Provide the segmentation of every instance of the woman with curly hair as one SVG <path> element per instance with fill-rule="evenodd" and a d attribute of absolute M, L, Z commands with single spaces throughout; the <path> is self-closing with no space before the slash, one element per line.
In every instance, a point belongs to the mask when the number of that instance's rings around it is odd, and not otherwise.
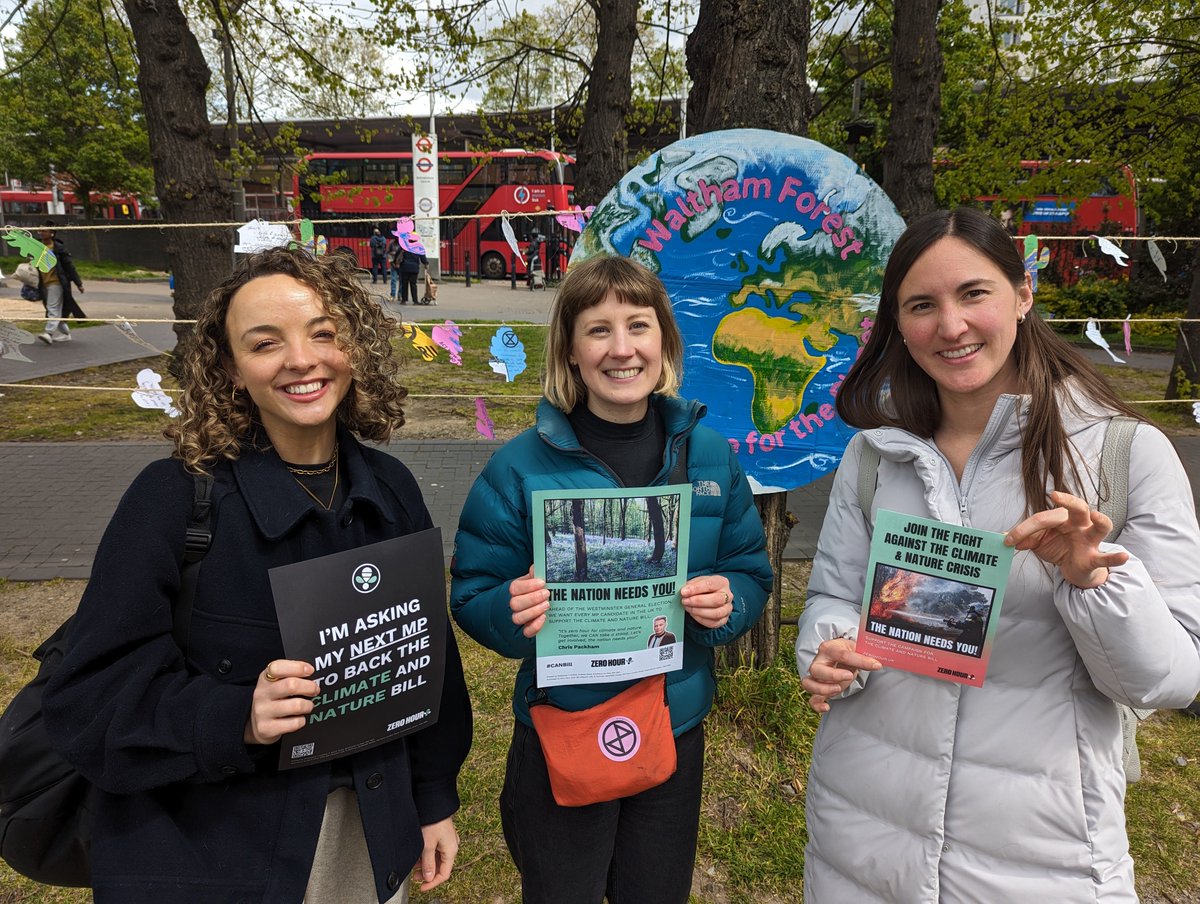
<path fill-rule="evenodd" d="M 278 249 L 246 257 L 207 300 L 182 354 L 181 418 L 169 430 L 176 454 L 146 467 L 125 494 L 97 551 L 93 572 L 68 638 L 69 650 L 45 697 L 45 721 L 56 746 L 97 788 L 91 856 L 96 902 L 405 902 L 410 869 L 427 889 L 446 881 L 456 853 L 457 775 L 471 743 L 471 711 L 458 653 L 450 631 L 439 722 L 426 729 L 342 759 L 279 772 L 279 741 L 303 726 L 319 691 L 311 663 L 285 659 L 267 570 L 427 529 L 433 525 L 414 478 L 404 464 L 356 439 L 386 440 L 405 420 L 390 340 L 395 325 L 366 294 L 346 260 Z M 184 651 L 172 615 L 181 593 L 186 534 L 199 474 L 211 475 L 212 542 L 195 582 Z"/>

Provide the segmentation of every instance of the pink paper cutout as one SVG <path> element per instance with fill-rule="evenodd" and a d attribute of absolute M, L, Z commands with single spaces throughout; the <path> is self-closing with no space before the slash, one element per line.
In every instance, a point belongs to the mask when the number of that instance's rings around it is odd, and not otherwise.
<path fill-rule="evenodd" d="M 444 324 L 433 327 L 431 332 L 433 341 L 448 352 L 452 363 L 461 367 L 462 363 L 461 328 L 450 320 L 446 320 Z"/>
<path fill-rule="evenodd" d="M 494 428 L 494 424 L 488 412 L 485 400 L 481 397 L 475 397 L 476 415 L 476 429 L 482 436 L 490 440 L 495 440 Z"/>
<path fill-rule="evenodd" d="M 1128 315 L 1123 324 L 1123 330 L 1125 350 L 1127 355 L 1132 355 L 1131 342 L 1131 323 Z"/>
<path fill-rule="evenodd" d="M 583 231 L 587 221 L 595 210 L 594 205 L 590 205 L 586 208 L 582 208 L 577 204 L 573 211 L 567 211 L 556 215 L 557 222 L 565 228 L 580 233 Z"/>
<path fill-rule="evenodd" d="M 392 234 L 396 237 L 401 247 L 408 252 L 419 255 L 426 255 L 426 250 L 418 235 L 415 231 L 415 225 L 412 217 L 402 217 L 397 220 L 397 228 Z"/>

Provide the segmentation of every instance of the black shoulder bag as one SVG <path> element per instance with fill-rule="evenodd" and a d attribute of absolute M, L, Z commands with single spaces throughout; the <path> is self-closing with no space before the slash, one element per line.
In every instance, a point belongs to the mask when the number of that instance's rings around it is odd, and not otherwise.
<path fill-rule="evenodd" d="M 35 677 L 16 695 L 0 717 L 0 856 L 17 872 L 45 885 L 87 887 L 91 886 L 90 863 L 91 811 L 96 789 L 55 751 L 46 731 L 42 711 L 43 691 L 64 657 L 72 615 L 32 654 L 41 664 Z M 173 635 L 182 651 L 186 648 L 199 564 L 211 545 L 211 475 L 197 475 L 194 481 L 193 507 L 188 526 L 179 597 L 173 609 Z"/>

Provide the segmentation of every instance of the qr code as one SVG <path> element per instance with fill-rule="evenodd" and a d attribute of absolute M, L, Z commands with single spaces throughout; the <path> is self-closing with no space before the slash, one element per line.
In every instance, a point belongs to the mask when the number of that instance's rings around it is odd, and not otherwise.
<path fill-rule="evenodd" d="M 658 648 L 660 661 L 672 659 L 674 655 L 674 645 L 668 645 L 666 646 L 662 646 Z"/>
<path fill-rule="evenodd" d="M 312 756 L 314 752 L 315 743 L 309 743 L 305 744 L 293 746 L 290 758 L 295 759 Z"/>

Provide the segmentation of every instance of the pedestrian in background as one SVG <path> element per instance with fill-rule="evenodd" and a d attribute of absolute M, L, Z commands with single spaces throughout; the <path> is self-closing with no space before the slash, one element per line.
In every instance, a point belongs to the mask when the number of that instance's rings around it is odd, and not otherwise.
<path fill-rule="evenodd" d="M 380 229 L 376 226 L 369 241 L 371 260 L 371 270 L 372 284 L 386 281 L 386 261 L 387 241 Z"/>
<path fill-rule="evenodd" d="M 400 281 L 400 304 L 407 304 L 410 298 L 414 305 L 418 304 L 417 283 L 422 266 L 428 266 L 427 256 L 405 248 L 402 242 L 397 245 L 395 254 L 392 260 L 393 274 L 398 273 Z M 396 295 L 393 289 L 393 297 Z"/>
<path fill-rule="evenodd" d="M 71 333 L 65 318 L 72 317 L 82 319 L 86 316 L 75 300 L 72 291 L 73 284 L 83 294 L 84 288 L 70 255 L 61 239 L 56 236 L 54 220 L 47 220 L 39 236 L 47 248 L 51 249 L 55 257 L 55 266 L 48 272 L 38 271 L 39 282 L 38 291 L 48 319 L 43 330 L 37 338 L 45 344 L 71 341 Z"/>

